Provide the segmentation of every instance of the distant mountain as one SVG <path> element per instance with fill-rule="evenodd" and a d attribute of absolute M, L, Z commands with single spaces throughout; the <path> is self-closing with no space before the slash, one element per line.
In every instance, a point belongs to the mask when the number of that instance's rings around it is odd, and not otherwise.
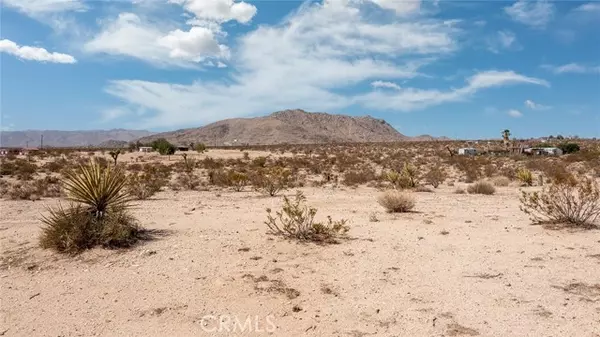
<path fill-rule="evenodd" d="M 94 146 L 109 141 L 129 142 L 136 139 L 154 134 L 153 132 L 138 130 L 112 129 L 114 130 L 95 130 L 73 131 L 41 130 L 9 131 L 4 131 L 0 132 L 0 147 L 39 147 L 42 134 L 44 146 L 55 147 L 71 147 Z"/>
<path fill-rule="evenodd" d="M 105 141 L 101 143 L 96 145 L 97 147 L 102 148 L 123 148 L 128 147 L 129 143 L 128 141 L 115 140 L 111 139 L 112 140 Z"/>
<path fill-rule="evenodd" d="M 185 129 L 157 134 L 138 140 L 143 143 L 147 143 L 159 138 L 164 138 L 177 145 L 186 145 L 190 143 L 204 143 L 211 146 L 218 145 L 233 145 L 237 144 L 264 145 L 288 143 L 293 144 L 306 144 L 352 142 L 388 142 L 408 140 L 408 138 L 400 133 L 384 120 L 374 118 L 370 116 L 356 117 L 323 113 L 313 113 L 300 110 L 285 110 L 263 117 L 227 119 L 198 128 Z"/>

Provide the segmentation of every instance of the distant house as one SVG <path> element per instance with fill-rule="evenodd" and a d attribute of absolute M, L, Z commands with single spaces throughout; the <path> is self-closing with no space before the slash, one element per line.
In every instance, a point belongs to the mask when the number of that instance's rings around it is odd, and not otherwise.
<path fill-rule="evenodd" d="M 537 147 L 535 148 L 528 148 L 524 149 L 524 153 L 531 155 L 542 155 L 559 156 L 563 154 L 563 152 L 560 148 L 552 147 Z"/>
<path fill-rule="evenodd" d="M 153 148 L 151 147 L 139 147 L 139 152 L 152 152 L 153 150 Z"/>
<path fill-rule="evenodd" d="M 463 155 L 472 156 L 477 154 L 477 150 L 474 148 L 459 148 L 458 151 L 458 155 Z"/>
<path fill-rule="evenodd" d="M 187 146 L 177 146 L 177 150 L 179 151 L 183 151 L 184 152 L 189 151 L 189 147 Z"/>

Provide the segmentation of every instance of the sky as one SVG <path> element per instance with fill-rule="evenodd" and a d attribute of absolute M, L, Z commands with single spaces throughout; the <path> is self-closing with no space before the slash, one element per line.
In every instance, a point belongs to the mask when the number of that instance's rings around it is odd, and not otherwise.
<path fill-rule="evenodd" d="M 284 108 L 382 118 L 409 137 L 425 134 L 455 138 L 499 138 L 501 130 L 510 129 L 513 136 L 521 138 L 554 135 L 600 137 L 600 1 L 529 1 L 384 0 L 256 1 L 220 0 L 131 0 L 107 1 L 63 0 L 2 0 L 0 21 L 0 127 L 2 131 L 34 129 L 75 130 L 120 128 L 159 131 L 202 126 L 222 119 L 263 116 Z"/>

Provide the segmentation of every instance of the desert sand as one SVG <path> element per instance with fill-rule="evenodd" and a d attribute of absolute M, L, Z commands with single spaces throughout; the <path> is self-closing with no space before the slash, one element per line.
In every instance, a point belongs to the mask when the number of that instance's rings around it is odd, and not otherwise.
<path fill-rule="evenodd" d="M 318 208 L 317 218 L 349 219 L 351 238 L 334 245 L 299 243 L 266 234 L 266 207 L 278 209 L 282 197 L 267 198 L 254 192 L 162 191 L 151 199 L 138 202 L 133 211 L 144 227 L 157 231 L 155 239 L 126 250 L 93 249 L 73 258 L 40 249 L 37 242 L 41 224 L 39 218 L 46 206 L 58 203 L 60 199 L 43 199 L 37 202 L 0 200 L 1 290 L 2 301 L 0 335 L 11 336 L 427 336 L 600 336 L 600 287 L 600 231 L 550 230 L 534 225 L 519 209 L 519 187 L 498 187 L 496 195 L 456 195 L 453 187 L 442 185 L 432 193 L 414 193 L 417 203 L 414 213 L 388 214 L 375 201 L 380 192 L 371 187 L 301 188 L 310 204 Z"/>

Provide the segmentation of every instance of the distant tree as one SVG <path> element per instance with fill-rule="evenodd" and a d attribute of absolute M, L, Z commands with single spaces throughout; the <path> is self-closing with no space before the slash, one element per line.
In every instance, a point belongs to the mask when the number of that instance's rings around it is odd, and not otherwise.
<path fill-rule="evenodd" d="M 556 138 L 556 139 L 560 140 L 563 140 L 565 138 L 561 135 L 557 135 Z"/>
<path fill-rule="evenodd" d="M 117 150 L 115 151 L 110 151 L 109 154 L 113 159 L 115 167 L 117 164 L 117 160 L 119 155 L 121 154 L 121 150 Z"/>
<path fill-rule="evenodd" d="M 177 148 L 172 144 L 165 139 L 161 138 L 156 140 L 151 143 L 151 147 L 162 155 L 170 155 L 174 154 Z"/>
<path fill-rule="evenodd" d="M 206 151 L 206 145 L 202 143 L 195 144 L 192 148 L 199 153 L 204 153 L 202 152 Z"/>
<path fill-rule="evenodd" d="M 576 143 L 563 143 L 558 145 L 558 146 L 563 152 L 565 154 L 574 153 L 579 151 L 580 150 L 580 146 Z"/>

